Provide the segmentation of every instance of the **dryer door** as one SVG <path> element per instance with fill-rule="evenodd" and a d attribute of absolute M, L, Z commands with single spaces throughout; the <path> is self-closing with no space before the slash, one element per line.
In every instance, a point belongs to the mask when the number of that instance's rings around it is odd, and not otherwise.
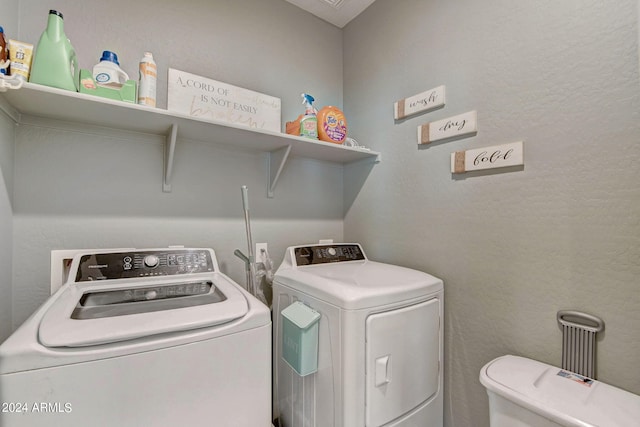
<path fill-rule="evenodd" d="M 403 415 L 424 403 L 438 392 L 439 376 L 439 323 L 440 312 L 438 299 L 433 299 L 410 306 L 369 316 L 366 322 L 366 427 L 381 426 Z"/>

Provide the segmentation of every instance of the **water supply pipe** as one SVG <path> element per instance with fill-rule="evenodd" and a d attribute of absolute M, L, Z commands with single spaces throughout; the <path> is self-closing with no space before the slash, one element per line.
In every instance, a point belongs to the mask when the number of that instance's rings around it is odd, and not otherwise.
<path fill-rule="evenodd" d="M 252 235 L 251 230 L 249 209 L 248 194 L 248 188 L 244 184 L 241 188 L 242 197 L 244 214 L 248 251 L 249 268 L 247 272 L 247 289 L 252 295 L 257 296 L 255 284 L 255 256 L 253 246 Z"/>

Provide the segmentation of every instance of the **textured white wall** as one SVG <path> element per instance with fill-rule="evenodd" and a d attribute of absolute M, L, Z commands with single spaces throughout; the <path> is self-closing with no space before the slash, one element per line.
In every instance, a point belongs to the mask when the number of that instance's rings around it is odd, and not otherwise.
<path fill-rule="evenodd" d="M 15 162 L 13 321 L 16 328 L 48 297 L 49 275 L 49 254 L 52 249 L 167 246 L 177 244 L 215 248 L 224 272 L 244 284 L 244 264 L 232 254 L 236 247 L 247 253 L 240 187 L 248 185 L 254 242 L 268 241 L 272 258 L 279 263 L 287 246 L 328 238 L 343 239 L 343 166 L 296 157 L 286 164 L 272 200 L 266 198 L 266 157 L 263 153 L 187 140 L 178 140 L 171 193 L 162 193 L 163 138 L 32 118 L 17 131 Z M 26 0 L 20 2 L 20 39 L 36 43 L 45 25 L 50 6 L 64 13 L 66 33 L 77 51 L 82 68 L 91 68 L 104 49 L 115 50 L 125 71 L 135 78 L 138 61 L 145 50 L 152 51 L 159 67 L 158 96 L 160 107 L 166 107 L 166 68 L 173 67 L 282 98 L 282 121 L 291 120 L 303 111 L 299 93 L 309 90 L 321 103 L 342 105 L 342 31 L 281 0 L 233 0 L 172 2 L 146 0 L 142 1 L 80 2 L 63 0 L 46 7 L 40 1 Z M 314 57 L 332 56 L 334 63 L 317 64 Z"/>
<path fill-rule="evenodd" d="M 638 8 L 635 0 L 619 1 L 513 2 L 497 1 L 378 0 L 344 30 L 344 94 L 351 132 L 361 141 L 382 152 L 383 159 L 361 188 L 345 188 L 346 203 L 345 240 L 361 241 L 371 257 L 423 270 L 445 279 L 446 321 L 445 365 L 446 425 L 453 427 L 488 426 L 488 400 L 477 378 L 481 367 L 496 356 L 511 353 L 560 364 L 561 336 L 555 317 L 559 309 L 577 309 L 601 316 L 607 325 L 598 343 L 599 379 L 640 394 L 640 296 L 638 278 L 640 274 L 640 80 L 638 74 Z M 525 169 L 451 176 L 449 155 L 454 151 L 512 142 L 524 139 Z M 478 136 L 417 148 L 416 126 L 475 109 L 478 113 Z M 448 99 L 445 108 L 397 122 L 393 121 L 393 101 L 445 84 Z M 356 167 L 345 170 L 345 183 L 349 183 Z"/>
<path fill-rule="evenodd" d="M 202 142 L 178 141 L 172 193 L 161 192 L 163 144 L 160 138 L 113 133 L 104 136 L 88 127 L 75 126 L 71 129 L 48 129 L 46 121 L 23 127 L 18 130 L 16 148 L 14 236 L 14 325 L 18 325 L 48 297 L 49 255 L 52 249 L 131 247 L 164 247 L 177 244 L 215 249 L 224 272 L 244 285 L 244 265 L 232 253 L 237 248 L 247 253 L 240 186 L 245 184 L 249 187 L 250 207 L 254 242 L 269 242 L 271 255 L 279 264 L 286 246 L 327 238 L 342 239 L 342 166 L 305 159 L 293 159 L 287 164 L 272 200 L 266 198 L 266 159 L 262 153 L 220 148 Z"/>
<path fill-rule="evenodd" d="M 270 242 L 272 255 L 279 258 L 287 245 L 324 237 L 342 238 L 344 208 L 346 240 L 362 241 L 371 257 L 428 271 L 443 278 L 446 286 L 446 425 L 459 427 L 488 425 L 487 398 L 477 379 L 480 366 L 499 354 L 516 353 L 557 364 L 560 351 L 560 332 L 554 319 L 557 309 L 578 308 L 603 317 L 608 326 L 599 343 L 599 378 L 640 394 L 640 376 L 635 368 L 640 350 L 639 277 L 639 149 L 638 6 L 630 0 L 617 2 L 450 2 L 414 0 L 379 0 L 342 32 L 281 1 L 91 2 L 58 1 L 56 7 L 64 13 L 67 33 L 80 55 L 81 67 L 90 68 L 104 49 L 116 50 L 126 71 L 133 75 L 143 50 L 153 51 L 160 68 L 159 105 L 166 106 L 166 67 L 175 67 L 283 98 L 283 122 L 299 114 L 299 91 L 310 91 L 324 104 L 342 105 L 342 40 L 344 36 L 344 105 L 353 137 L 384 154 L 378 166 L 360 165 L 345 169 L 344 205 L 341 167 L 300 159 L 288 165 L 272 201 L 264 198 L 264 158 L 258 153 L 222 149 L 193 141 L 179 141 L 173 194 L 160 193 L 162 145 L 158 138 L 114 132 L 103 134 L 82 126 L 54 129 L 42 120 L 20 129 L 16 145 L 14 223 L 14 325 L 18 324 L 47 297 L 49 250 L 88 247 L 189 245 L 222 248 L 222 267 L 238 281 L 243 281 L 242 267 L 231 251 L 245 248 L 239 185 L 250 185 L 254 238 Z M 449 154 L 456 150 L 509 142 L 525 140 L 525 168 L 507 173 L 482 173 L 455 179 L 449 172 Z M 477 137 L 416 148 L 416 125 L 477 108 L 480 128 Z M 394 100 L 446 83 L 448 103 L 444 109 L 396 123 L 391 113 Z M 35 42 L 44 27 L 48 8 L 33 0 L 20 1 L 20 39 Z M 11 208 L 0 187 L 0 226 L 11 227 Z M 150 21 L 138 25 L 139 17 L 151 7 Z M 11 124 L 2 122 L 0 130 L 11 135 Z M 0 305 L 7 291 L 0 280 Z M 0 139 L 5 150 L 13 137 Z"/>
<path fill-rule="evenodd" d="M 11 203 L 13 168 L 14 122 L 0 111 L 0 342 L 6 338 L 12 331 L 12 278 L 13 224 L 12 204 Z"/>
<path fill-rule="evenodd" d="M 20 38 L 36 44 L 46 25 L 49 8 L 63 12 L 65 31 L 77 53 L 81 68 L 90 69 L 98 62 L 103 50 L 110 50 L 117 53 L 121 67 L 134 79 L 138 79 L 138 64 L 145 51 L 151 51 L 158 66 L 158 106 L 166 108 L 167 68 L 174 68 L 282 98 L 282 121 L 295 119 L 303 110 L 300 97 L 300 92 L 308 92 L 314 95 L 319 105 L 342 105 L 342 31 L 282 0 L 190 0 L 179 2 L 167 0 L 113 1 L 87 1 L 61 0 L 49 5 L 37 0 L 20 0 Z"/>
<path fill-rule="evenodd" d="M 2 15 L 0 18 L 0 26 L 2 26 L 5 33 L 6 39 L 13 38 L 15 39 L 18 32 L 19 23 L 18 12 L 19 4 L 19 0 L 0 0 L 0 10 L 2 10 Z"/>
<path fill-rule="evenodd" d="M 13 156 L 15 137 L 15 129 L 14 122 L 0 109 L 0 343 L 12 332 L 12 278 L 13 224 L 12 200 L 13 188 Z M 0 24 L 3 28 L 6 38 L 14 38 L 18 30 L 18 0 L 0 0 Z"/>

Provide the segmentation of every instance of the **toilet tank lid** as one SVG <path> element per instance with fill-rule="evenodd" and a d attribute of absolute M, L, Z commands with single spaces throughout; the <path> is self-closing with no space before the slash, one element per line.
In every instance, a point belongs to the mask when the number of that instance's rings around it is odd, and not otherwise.
<path fill-rule="evenodd" d="M 486 364 L 481 370 L 480 380 L 487 390 L 554 421 L 567 426 L 591 426 L 624 427 L 636 425 L 640 419 L 640 396 L 628 392 L 599 381 L 593 380 L 548 364 L 517 356 L 507 355 L 496 359 Z"/>

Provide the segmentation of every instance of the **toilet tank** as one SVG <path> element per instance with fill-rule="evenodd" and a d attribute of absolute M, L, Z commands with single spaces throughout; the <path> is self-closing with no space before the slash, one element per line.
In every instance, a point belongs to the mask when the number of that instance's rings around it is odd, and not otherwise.
<path fill-rule="evenodd" d="M 486 388 L 489 396 L 491 427 L 593 427 L 597 426 L 616 427 L 628 427 L 637 426 L 640 419 L 640 396 L 625 391 L 601 382 L 546 364 L 522 357 L 507 355 L 496 359 L 486 364 L 481 370 L 480 381 Z"/>

